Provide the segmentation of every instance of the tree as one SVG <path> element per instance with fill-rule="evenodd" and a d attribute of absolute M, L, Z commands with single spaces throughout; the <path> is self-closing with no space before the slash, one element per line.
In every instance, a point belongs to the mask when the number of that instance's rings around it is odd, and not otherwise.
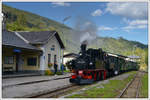
<path fill-rule="evenodd" d="M 148 67 L 148 49 L 146 49 L 145 52 L 145 63 Z"/>
<path fill-rule="evenodd" d="M 27 24 L 27 21 L 25 15 L 23 14 L 19 14 L 17 18 L 16 24 L 19 26 L 19 25 L 24 26 L 28 25 Z"/>

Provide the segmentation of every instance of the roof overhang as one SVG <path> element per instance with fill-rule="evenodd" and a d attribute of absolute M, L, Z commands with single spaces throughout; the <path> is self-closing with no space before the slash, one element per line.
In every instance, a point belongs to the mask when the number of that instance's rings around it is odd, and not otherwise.
<path fill-rule="evenodd" d="M 33 51 L 38 52 L 42 52 L 42 50 L 38 49 L 32 49 L 28 48 L 18 47 L 10 45 L 6 45 L 2 44 L 3 47 L 11 48 L 22 49 L 20 50 Z"/>
<path fill-rule="evenodd" d="M 58 33 L 56 31 L 55 35 L 59 43 L 61 48 L 64 49 L 65 49 L 65 47 Z"/>
<path fill-rule="evenodd" d="M 67 58 L 75 58 L 79 56 L 78 54 L 73 53 L 70 53 L 66 54 L 62 57 Z"/>

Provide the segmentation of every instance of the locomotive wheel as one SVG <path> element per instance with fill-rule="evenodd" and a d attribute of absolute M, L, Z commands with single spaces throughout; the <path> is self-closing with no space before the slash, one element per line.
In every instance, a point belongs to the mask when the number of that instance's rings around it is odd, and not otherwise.
<path fill-rule="evenodd" d="M 94 73 L 91 73 L 92 77 L 93 81 L 94 79 Z"/>
<path fill-rule="evenodd" d="M 101 80 L 104 80 L 104 72 L 101 72 Z"/>
<path fill-rule="evenodd" d="M 99 81 L 100 80 L 99 71 L 97 74 L 97 81 Z"/>
<path fill-rule="evenodd" d="M 108 71 L 106 74 L 106 78 L 109 78 L 110 76 Z"/>
<path fill-rule="evenodd" d="M 112 69 L 110 72 L 111 77 L 115 76 L 114 75 L 114 71 Z"/>

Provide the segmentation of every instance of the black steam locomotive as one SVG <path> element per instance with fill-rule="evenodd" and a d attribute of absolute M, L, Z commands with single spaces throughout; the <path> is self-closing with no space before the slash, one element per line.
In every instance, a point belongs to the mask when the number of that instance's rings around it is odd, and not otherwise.
<path fill-rule="evenodd" d="M 95 81 L 97 81 L 105 79 L 108 77 L 115 75 L 117 75 L 123 72 L 133 70 L 138 70 L 139 67 L 137 63 L 132 61 L 128 60 L 129 58 L 125 56 L 119 55 L 114 54 L 103 51 L 101 48 L 97 49 L 88 48 L 90 49 L 86 50 L 86 44 L 82 44 L 81 46 L 81 50 L 78 57 L 77 58 L 73 60 L 68 62 L 67 65 L 70 66 L 71 71 L 72 69 L 73 74 L 70 79 L 71 84 L 72 83 L 83 84 L 90 84 L 94 82 Z"/>

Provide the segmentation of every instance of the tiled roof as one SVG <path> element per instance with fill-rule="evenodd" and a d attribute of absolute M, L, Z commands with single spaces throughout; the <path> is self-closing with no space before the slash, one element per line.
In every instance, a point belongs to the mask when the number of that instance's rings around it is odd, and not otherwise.
<path fill-rule="evenodd" d="M 133 56 L 128 56 L 129 58 L 136 59 L 140 59 L 140 57 L 135 55 L 131 55 Z"/>
<path fill-rule="evenodd" d="M 46 31 L 43 31 L 39 32 L 16 32 L 18 33 L 28 41 L 32 44 L 33 44 L 37 43 L 42 44 L 49 39 L 49 37 L 53 35 L 54 33 L 55 32 Z"/>
<path fill-rule="evenodd" d="M 74 58 L 79 56 L 79 54 L 71 53 L 67 53 L 69 54 L 65 54 L 63 57 L 67 58 L 74 57 Z"/>
<path fill-rule="evenodd" d="M 41 50 L 37 48 L 36 47 L 31 45 L 27 43 L 15 34 L 15 32 L 5 31 L 3 29 L 2 34 L 2 45 L 9 46 L 17 47 L 26 49 L 37 50 Z"/>
<path fill-rule="evenodd" d="M 18 33 L 25 39 L 30 43 L 33 44 L 45 44 L 51 37 L 55 35 L 55 36 L 59 43 L 61 47 L 61 48 L 65 48 L 64 47 L 63 43 L 59 35 L 56 31 L 42 31 L 38 32 L 16 32 Z"/>

